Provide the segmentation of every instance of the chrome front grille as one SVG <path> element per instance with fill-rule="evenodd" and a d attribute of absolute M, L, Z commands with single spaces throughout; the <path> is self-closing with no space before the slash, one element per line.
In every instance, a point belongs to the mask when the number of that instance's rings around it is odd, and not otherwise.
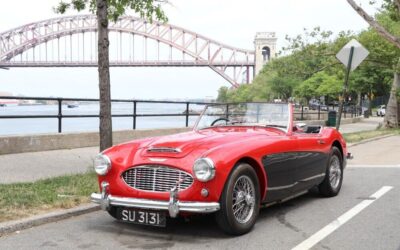
<path fill-rule="evenodd" d="M 148 166 L 140 166 L 129 169 L 122 174 L 124 181 L 131 187 L 140 190 L 159 192 L 168 192 L 174 187 L 178 184 L 178 191 L 180 191 L 189 188 L 193 182 L 193 177 L 189 174 L 183 171 L 176 169 L 163 166 L 156 166 L 150 165 Z"/>

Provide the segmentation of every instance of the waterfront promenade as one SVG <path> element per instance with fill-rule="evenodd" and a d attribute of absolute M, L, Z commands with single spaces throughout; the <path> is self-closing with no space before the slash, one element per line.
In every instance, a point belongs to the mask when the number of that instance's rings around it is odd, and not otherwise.
<path fill-rule="evenodd" d="M 2 173 L 0 176 L 0 184 L 23 182 L 29 182 L 46 178 L 60 176 L 68 174 L 83 173 L 92 169 L 92 161 L 99 151 L 98 146 L 94 147 L 88 147 L 47 151 L 0 155 L 0 169 Z M 360 122 L 341 125 L 340 131 L 343 133 L 347 133 L 370 130 L 374 130 L 383 122 L 383 118 L 375 117 L 369 117 L 371 118 L 361 120 Z"/>

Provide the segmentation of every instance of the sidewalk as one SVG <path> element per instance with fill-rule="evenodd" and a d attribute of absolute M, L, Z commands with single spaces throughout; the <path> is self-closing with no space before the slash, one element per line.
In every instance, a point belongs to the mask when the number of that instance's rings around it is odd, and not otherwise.
<path fill-rule="evenodd" d="M 82 148 L 48 151 L 27 153 L 0 155 L 0 184 L 23 182 L 29 182 L 41 179 L 69 174 L 79 173 L 83 173 L 92 168 L 92 162 L 93 158 L 99 151 L 98 147 L 85 147 L 87 148 Z M 379 124 L 383 122 L 383 118 L 372 117 L 357 123 L 341 125 L 340 130 L 342 133 L 346 133 L 369 130 L 375 130 Z"/>
<path fill-rule="evenodd" d="M 341 125 L 339 131 L 342 133 L 350 133 L 363 131 L 374 130 L 380 125 L 378 124 L 383 124 L 383 117 L 370 117 L 365 119 L 364 119 L 360 122 L 349 124 L 347 124 Z"/>

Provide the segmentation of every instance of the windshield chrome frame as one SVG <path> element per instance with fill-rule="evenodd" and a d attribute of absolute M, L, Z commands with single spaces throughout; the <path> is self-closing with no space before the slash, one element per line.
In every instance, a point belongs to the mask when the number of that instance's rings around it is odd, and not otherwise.
<path fill-rule="evenodd" d="M 198 129 L 198 125 L 201 119 L 205 113 L 208 107 L 212 106 L 229 105 L 250 104 L 277 104 L 288 105 L 288 111 L 289 113 L 288 118 L 287 125 L 286 129 L 275 127 L 288 135 L 291 131 L 290 126 L 293 114 L 292 115 L 291 104 L 289 103 L 283 103 L 263 102 L 239 102 L 237 103 L 223 103 L 207 104 L 202 111 L 199 116 L 194 125 L 193 129 L 194 131 L 198 131 L 203 129 L 216 127 L 218 126 L 214 126 L 206 127 Z M 255 127 L 258 125 L 242 125 L 244 127 Z M 266 123 L 265 126 L 257 126 L 259 127 L 268 128 Z M 236 127 L 241 126 L 237 124 Z M 227 125 L 230 126 L 235 126 L 235 125 Z"/>

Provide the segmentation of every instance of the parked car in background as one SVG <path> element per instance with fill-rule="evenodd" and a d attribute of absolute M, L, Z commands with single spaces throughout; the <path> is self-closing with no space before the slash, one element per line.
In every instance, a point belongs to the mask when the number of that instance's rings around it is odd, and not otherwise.
<path fill-rule="evenodd" d="M 189 216 L 196 214 L 215 213 L 215 219 L 220 228 L 229 234 L 240 235 L 249 232 L 255 224 L 261 207 L 279 203 L 303 194 L 316 186 L 323 197 L 335 197 L 340 191 L 347 159 L 351 158 L 342 135 L 334 128 L 293 123 L 293 105 L 281 103 L 241 103 L 239 104 L 214 104 L 206 106 L 192 131 L 175 135 L 137 140 L 114 146 L 104 151 L 95 158 L 94 167 L 98 177 L 100 192 L 91 194 L 91 200 L 97 203 L 113 217 L 120 221 L 151 226 L 166 226 L 166 217 Z"/>
<path fill-rule="evenodd" d="M 320 110 L 323 111 L 328 111 L 328 106 L 326 105 L 320 105 Z"/>
<path fill-rule="evenodd" d="M 377 110 L 376 113 L 377 116 L 383 116 L 381 117 L 385 116 L 386 110 L 386 105 L 380 105 Z"/>

